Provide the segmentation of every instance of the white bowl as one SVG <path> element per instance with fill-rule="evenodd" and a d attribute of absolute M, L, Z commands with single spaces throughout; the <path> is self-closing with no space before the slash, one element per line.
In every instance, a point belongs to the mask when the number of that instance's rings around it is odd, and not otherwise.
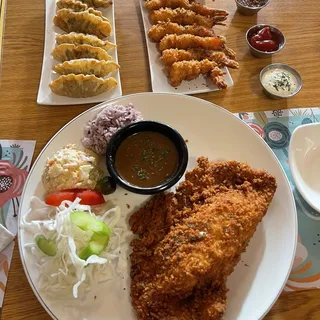
<path fill-rule="evenodd" d="M 320 123 L 314 123 L 301 126 L 295 129 L 292 135 L 289 150 L 289 162 L 292 175 L 297 188 L 306 201 L 311 207 L 320 212 Z"/>

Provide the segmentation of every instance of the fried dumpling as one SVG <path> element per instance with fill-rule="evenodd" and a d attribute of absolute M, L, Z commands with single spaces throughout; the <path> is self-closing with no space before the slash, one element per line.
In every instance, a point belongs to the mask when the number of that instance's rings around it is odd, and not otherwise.
<path fill-rule="evenodd" d="M 88 10 L 88 12 L 97 16 L 101 18 L 102 20 L 107 21 L 110 23 L 110 22 L 107 18 L 103 16 L 101 11 L 96 10 L 92 8 L 88 8 L 87 12 Z"/>
<path fill-rule="evenodd" d="M 101 7 L 103 8 L 107 8 L 112 5 L 112 0 L 80 0 L 84 3 L 91 7 L 99 8 Z"/>
<path fill-rule="evenodd" d="M 93 8 L 88 8 L 88 6 L 84 3 L 80 1 L 76 0 L 60 0 L 57 2 L 57 6 L 59 9 L 63 9 L 64 8 L 69 9 L 75 12 L 88 11 L 88 12 L 97 16 L 101 18 L 105 21 L 110 21 L 105 17 L 103 16 L 101 11 L 96 10 Z"/>
<path fill-rule="evenodd" d="M 105 92 L 117 86 L 117 81 L 112 77 L 104 79 L 103 78 L 99 78 L 93 75 L 88 75 L 78 74 L 79 75 L 71 74 L 67 75 L 63 75 L 49 84 L 50 88 L 56 95 L 65 96 L 76 98 L 83 98 L 95 96 Z"/>
<path fill-rule="evenodd" d="M 75 12 L 70 9 L 64 9 L 57 10 L 57 13 L 53 20 L 54 24 L 63 30 L 67 32 L 76 32 L 92 34 L 102 39 L 110 35 L 112 29 L 110 23 L 102 18 L 87 11 Z"/>
<path fill-rule="evenodd" d="M 53 70 L 60 74 L 64 75 L 73 73 L 74 74 L 92 74 L 98 77 L 103 77 L 113 71 L 117 70 L 120 66 L 116 62 L 112 61 L 106 61 L 102 60 L 102 61 L 94 59 L 78 59 L 74 60 L 66 61 L 53 67 Z"/>
<path fill-rule="evenodd" d="M 61 62 L 62 62 L 75 59 L 87 58 L 91 58 L 99 60 L 111 60 L 112 58 L 106 51 L 98 47 L 95 47 L 88 45 L 85 44 L 77 46 L 73 44 L 61 44 L 54 49 L 51 54 L 54 58 L 55 59 Z"/>
<path fill-rule="evenodd" d="M 67 43 L 71 43 L 77 45 L 85 44 L 90 45 L 95 47 L 99 47 L 106 51 L 110 50 L 109 49 L 117 47 L 116 45 L 108 41 L 104 41 L 93 35 L 87 35 L 82 33 L 78 33 L 73 32 L 66 34 L 57 34 L 56 37 L 56 42 L 59 44 Z"/>
<path fill-rule="evenodd" d="M 72 0 L 59 0 L 56 4 L 59 9 L 61 9 L 65 8 L 70 9 L 77 12 L 84 11 L 88 9 L 88 6 L 84 3 L 80 1 Z"/>

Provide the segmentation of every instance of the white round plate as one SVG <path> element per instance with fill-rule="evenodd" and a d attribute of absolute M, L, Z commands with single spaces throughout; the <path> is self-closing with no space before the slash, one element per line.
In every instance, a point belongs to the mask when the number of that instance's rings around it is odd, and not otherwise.
<path fill-rule="evenodd" d="M 295 183 L 300 193 L 309 205 L 320 213 L 320 170 L 320 164 L 319 160 L 320 152 L 320 143 L 319 139 L 320 135 L 320 123 L 312 123 L 297 127 L 292 134 L 289 147 L 289 161 L 291 173 Z"/>
<path fill-rule="evenodd" d="M 141 93 L 118 98 L 108 102 L 115 104 L 133 103 L 136 108 L 141 111 L 145 120 L 155 120 L 164 122 L 174 127 L 187 139 L 190 157 L 187 169 L 195 167 L 197 156 L 207 156 L 211 160 L 233 160 L 243 161 L 258 169 L 265 169 L 277 178 L 278 188 L 267 214 L 258 228 L 240 262 L 227 282 L 229 287 L 227 310 L 224 320 L 260 320 L 269 310 L 281 292 L 289 275 L 295 253 L 297 234 L 297 222 L 295 204 L 289 184 L 282 167 L 269 147 L 257 134 L 244 123 L 229 112 L 206 101 L 185 95 L 169 94 Z M 42 305 L 54 319 L 100 320 L 128 320 L 136 318 L 130 302 L 130 285 L 129 268 L 124 276 L 96 286 L 84 301 L 51 300 L 38 290 L 38 281 L 39 273 L 34 260 L 29 252 L 24 249 L 24 244 L 32 240 L 30 234 L 19 228 L 19 246 L 24 269 L 31 286 Z M 47 144 L 37 159 L 31 170 L 23 192 L 19 218 L 28 210 L 31 197 L 35 195 L 42 198 L 45 192 L 41 182 L 41 176 L 47 157 L 68 143 L 74 143 L 80 146 L 84 124 L 107 104 L 103 103 L 78 116 L 61 129 Z M 123 214 L 127 216 L 147 197 L 130 194 L 125 197 L 123 189 L 119 188 L 113 196 L 120 206 Z M 125 205 L 130 204 L 131 210 Z"/>

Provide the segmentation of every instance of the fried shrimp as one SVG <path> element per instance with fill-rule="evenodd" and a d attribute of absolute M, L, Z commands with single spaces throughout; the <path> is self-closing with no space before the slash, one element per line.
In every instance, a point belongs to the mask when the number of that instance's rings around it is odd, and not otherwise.
<path fill-rule="evenodd" d="M 148 33 L 149 38 L 153 41 L 155 42 L 159 42 L 162 38 L 168 34 L 175 34 L 179 35 L 184 34 L 190 34 L 202 37 L 214 36 L 215 34 L 213 30 L 209 28 L 203 26 L 199 26 L 195 24 L 193 25 L 182 26 L 176 23 L 168 22 L 160 22 L 157 24 L 152 26 Z"/>
<path fill-rule="evenodd" d="M 179 86 L 183 80 L 189 81 L 195 79 L 202 74 L 206 74 L 210 72 L 213 68 L 218 67 L 216 63 L 207 59 L 199 61 L 194 60 L 188 61 L 181 61 L 173 63 L 169 70 L 169 78 L 170 84 L 174 87 Z"/>
<path fill-rule="evenodd" d="M 227 84 L 225 83 L 224 78 L 225 72 L 224 72 L 220 69 L 216 67 L 214 68 L 213 68 L 210 74 L 210 77 L 212 81 L 217 87 L 219 89 L 225 89 L 227 88 Z"/>
<path fill-rule="evenodd" d="M 151 20 L 154 25 L 160 21 L 168 21 L 180 24 L 181 25 L 189 25 L 198 24 L 198 25 L 210 28 L 214 26 L 218 20 L 215 19 L 215 17 L 203 16 L 195 13 L 195 12 L 181 8 L 172 9 L 168 8 L 162 8 L 151 13 Z"/>
<path fill-rule="evenodd" d="M 157 10 L 161 8 L 169 8 L 171 9 L 182 8 L 193 11 L 194 12 L 201 15 L 206 16 L 214 17 L 218 21 L 222 21 L 226 19 L 228 15 L 227 11 L 222 10 L 214 9 L 200 3 L 196 2 L 192 2 L 191 4 L 189 0 L 150 0 L 145 3 L 145 7 L 150 10 Z"/>
<path fill-rule="evenodd" d="M 191 4 L 189 0 L 147 0 L 144 5 L 147 9 L 152 10 L 157 10 L 161 8 L 165 7 L 173 9 L 181 7 L 181 8 L 190 9 L 188 8 L 192 5 Z"/>
<path fill-rule="evenodd" d="M 216 51 L 204 50 L 206 55 L 208 55 L 204 57 L 210 60 L 211 61 L 216 61 L 219 67 L 224 66 L 230 67 L 231 68 L 238 69 L 239 67 L 239 63 L 233 59 L 229 58 L 225 52 L 221 51 Z"/>
<path fill-rule="evenodd" d="M 221 50 L 224 46 L 225 42 L 225 38 L 220 36 L 212 37 L 201 37 L 193 35 L 188 34 L 180 35 L 171 34 L 164 37 L 160 42 L 159 48 L 161 52 L 166 49 L 175 48 L 179 49 L 200 48 L 210 50 Z"/>
<path fill-rule="evenodd" d="M 166 67 L 170 67 L 174 63 L 180 61 L 200 60 L 207 59 L 211 61 L 215 61 L 220 68 L 225 66 L 236 69 L 239 68 L 239 64 L 235 60 L 229 59 L 225 53 L 220 51 L 216 51 L 201 49 L 189 49 L 185 50 L 181 49 L 165 49 L 162 53 L 160 60 Z"/>
<path fill-rule="evenodd" d="M 230 59 L 234 59 L 236 58 L 236 54 L 235 51 L 230 48 L 225 45 L 227 44 L 224 44 L 222 48 L 222 52 L 224 52 Z"/>
<path fill-rule="evenodd" d="M 191 81 L 201 75 L 207 75 L 219 89 L 224 89 L 228 87 L 224 79 L 225 72 L 219 68 L 229 67 L 236 69 L 240 67 L 235 58 L 235 52 L 226 45 L 226 38 L 222 36 L 217 36 L 212 27 L 215 25 L 225 25 L 224 21 L 227 19 L 228 15 L 227 11 L 209 7 L 195 0 L 145 0 L 144 7 L 150 11 L 150 21 L 153 25 L 148 32 L 148 36 L 150 40 L 157 43 L 157 48 L 160 52 L 160 60 L 165 67 L 170 84 L 175 87 L 180 85 L 183 80 Z"/>

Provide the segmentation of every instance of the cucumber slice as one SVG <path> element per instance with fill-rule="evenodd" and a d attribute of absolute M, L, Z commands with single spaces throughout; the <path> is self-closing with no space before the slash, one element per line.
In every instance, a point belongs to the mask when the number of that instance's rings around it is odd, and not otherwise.
<path fill-rule="evenodd" d="M 56 244 L 52 241 L 47 239 L 42 235 L 38 235 L 35 240 L 40 250 L 44 253 L 49 256 L 55 256 L 56 254 L 57 249 Z"/>
<path fill-rule="evenodd" d="M 105 223 L 94 217 L 82 211 L 75 211 L 70 214 L 70 218 L 72 222 L 80 228 L 85 231 L 89 231 L 94 232 L 87 246 L 82 249 L 78 255 L 80 259 L 87 260 L 92 254 L 100 255 L 107 246 L 109 241 L 110 235 L 110 230 Z"/>
<path fill-rule="evenodd" d="M 72 222 L 80 228 L 85 231 L 91 231 L 98 235 L 109 238 L 110 236 L 110 230 L 107 226 L 106 224 L 92 216 L 82 211 L 75 211 L 71 213 L 70 218 Z"/>
<path fill-rule="evenodd" d="M 80 259 L 87 260 L 90 256 L 95 254 L 97 256 L 101 254 L 103 250 L 107 247 L 109 240 L 109 238 L 95 234 L 94 234 L 91 239 L 88 245 L 80 251 L 79 255 L 78 255 Z"/>

